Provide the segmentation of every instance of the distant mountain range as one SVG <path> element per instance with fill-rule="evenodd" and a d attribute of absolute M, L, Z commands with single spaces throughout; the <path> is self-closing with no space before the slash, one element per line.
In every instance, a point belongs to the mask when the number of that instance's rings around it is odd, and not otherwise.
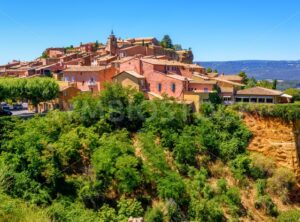
<path fill-rule="evenodd" d="M 199 64 L 207 68 L 209 67 L 214 70 L 218 70 L 219 73 L 232 74 L 238 73 L 241 71 L 245 71 L 248 75 L 257 79 L 267 79 L 290 80 L 300 80 L 300 61 L 278 61 L 256 60 L 247 60 L 243 61 L 235 61 L 213 62 L 196 62 Z"/>

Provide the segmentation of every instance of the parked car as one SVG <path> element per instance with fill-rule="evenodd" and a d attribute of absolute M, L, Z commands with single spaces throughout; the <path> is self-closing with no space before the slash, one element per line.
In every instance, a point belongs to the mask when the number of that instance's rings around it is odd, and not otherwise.
<path fill-rule="evenodd" d="M 12 112 L 6 109 L 0 109 L 0 116 L 11 116 L 12 114 Z"/>
<path fill-rule="evenodd" d="M 13 104 L 13 109 L 16 110 L 23 110 L 24 108 L 22 104 L 21 104 L 15 103 L 17 104 Z"/>
<path fill-rule="evenodd" d="M 10 111 L 10 106 L 6 104 L 1 106 L 2 110 L 6 110 Z"/>
<path fill-rule="evenodd" d="M 22 103 L 23 109 L 28 109 L 28 103 Z"/>

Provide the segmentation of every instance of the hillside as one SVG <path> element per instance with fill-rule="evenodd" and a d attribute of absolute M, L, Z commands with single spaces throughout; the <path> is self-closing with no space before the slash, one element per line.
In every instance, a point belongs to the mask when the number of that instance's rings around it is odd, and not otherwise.
<path fill-rule="evenodd" d="M 146 101 L 142 93 L 113 84 L 108 86 L 97 98 L 85 93 L 74 99 L 74 112 L 51 111 L 45 117 L 37 116 L 28 120 L 6 117 L 0 119 L 0 221 L 19 221 L 98 222 L 127 222 L 130 217 L 144 218 L 146 222 L 192 221 L 209 222 L 238 221 L 286 221 L 297 222 L 300 217 L 299 206 L 290 196 L 296 185 L 295 175 L 288 168 L 276 166 L 272 160 L 261 155 L 250 155 L 246 150 L 253 135 L 235 111 L 222 106 L 204 105 L 202 114 L 192 114 L 186 106 L 169 99 Z"/>
<path fill-rule="evenodd" d="M 205 67 L 211 67 L 213 70 L 216 69 L 221 73 L 230 74 L 238 73 L 241 71 L 245 71 L 249 76 L 254 77 L 258 79 L 268 79 L 291 80 L 300 80 L 300 61 L 277 61 L 255 60 L 246 60 L 244 61 L 235 61 L 213 62 L 196 62 L 200 64 Z"/>

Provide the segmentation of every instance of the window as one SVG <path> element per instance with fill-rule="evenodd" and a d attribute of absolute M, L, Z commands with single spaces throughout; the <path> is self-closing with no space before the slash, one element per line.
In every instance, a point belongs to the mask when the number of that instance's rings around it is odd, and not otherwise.
<path fill-rule="evenodd" d="M 72 82 L 76 81 L 75 80 L 75 77 L 73 75 L 72 77 Z"/>
<path fill-rule="evenodd" d="M 208 88 L 204 88 L 204 92 L 208 92 L 209 91 Z"/>
<path fill-rule="evenodd" d="M 65 78 L 66 83 L 67 82 L 69 81 L 69 77 L 67 75 Z"/>
<path fill-rule="evenodd" d="M 273 103 L 273 98 L 267 98 L 266 101 L 268 103 Z"/>
<path fill-rule="evenodd" d="M 243 102 L 247 103 L 245 102 L 249 102 L 249 98 L 245 98 L 244 97 Z"/>
<path fill-rule="evenodd" d="M 158 83 L 157 85 L 157 89 L 160 93 L 162 88 L 162 87 L 161 83 Z"/>
<path fill-rule="evenodd" d="M 263 98 L 259 98 L 259 103 L 265 103 L 265 99 Z"/>
<path fill-rule="evenodd" d="M 241 102 L 242 100 L 242 99 L 237 97 L 235 100 L 237 102 Z"/>
<path fill-rule="evenodd" d="M 171 87 L 172 92 L 175 92 L 176 90 L 176 86 L 174 82 L 173 84 L 172 82 Z"/>
<path fill-rule="evenodd" d="M 257 98 L 251 98 L 251 100 L 249 100 L 253 103 L 256 103 L 257 102 Z"/>

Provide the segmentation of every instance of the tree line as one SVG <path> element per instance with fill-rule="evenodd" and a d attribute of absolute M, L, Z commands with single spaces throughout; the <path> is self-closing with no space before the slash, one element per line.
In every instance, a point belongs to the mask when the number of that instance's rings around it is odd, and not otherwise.
<path fill-rule="evenodd" d="M 0 78 L 0 102 L 7 99 L 16 100 L 29 100 L 36 107 L 40 102 L 49 101 L 53 99 L 57 98 L 59 91 L 59 86 L 55 80 L 51 78 L 43 77 L 36 77 L 32 78 Z"/>

